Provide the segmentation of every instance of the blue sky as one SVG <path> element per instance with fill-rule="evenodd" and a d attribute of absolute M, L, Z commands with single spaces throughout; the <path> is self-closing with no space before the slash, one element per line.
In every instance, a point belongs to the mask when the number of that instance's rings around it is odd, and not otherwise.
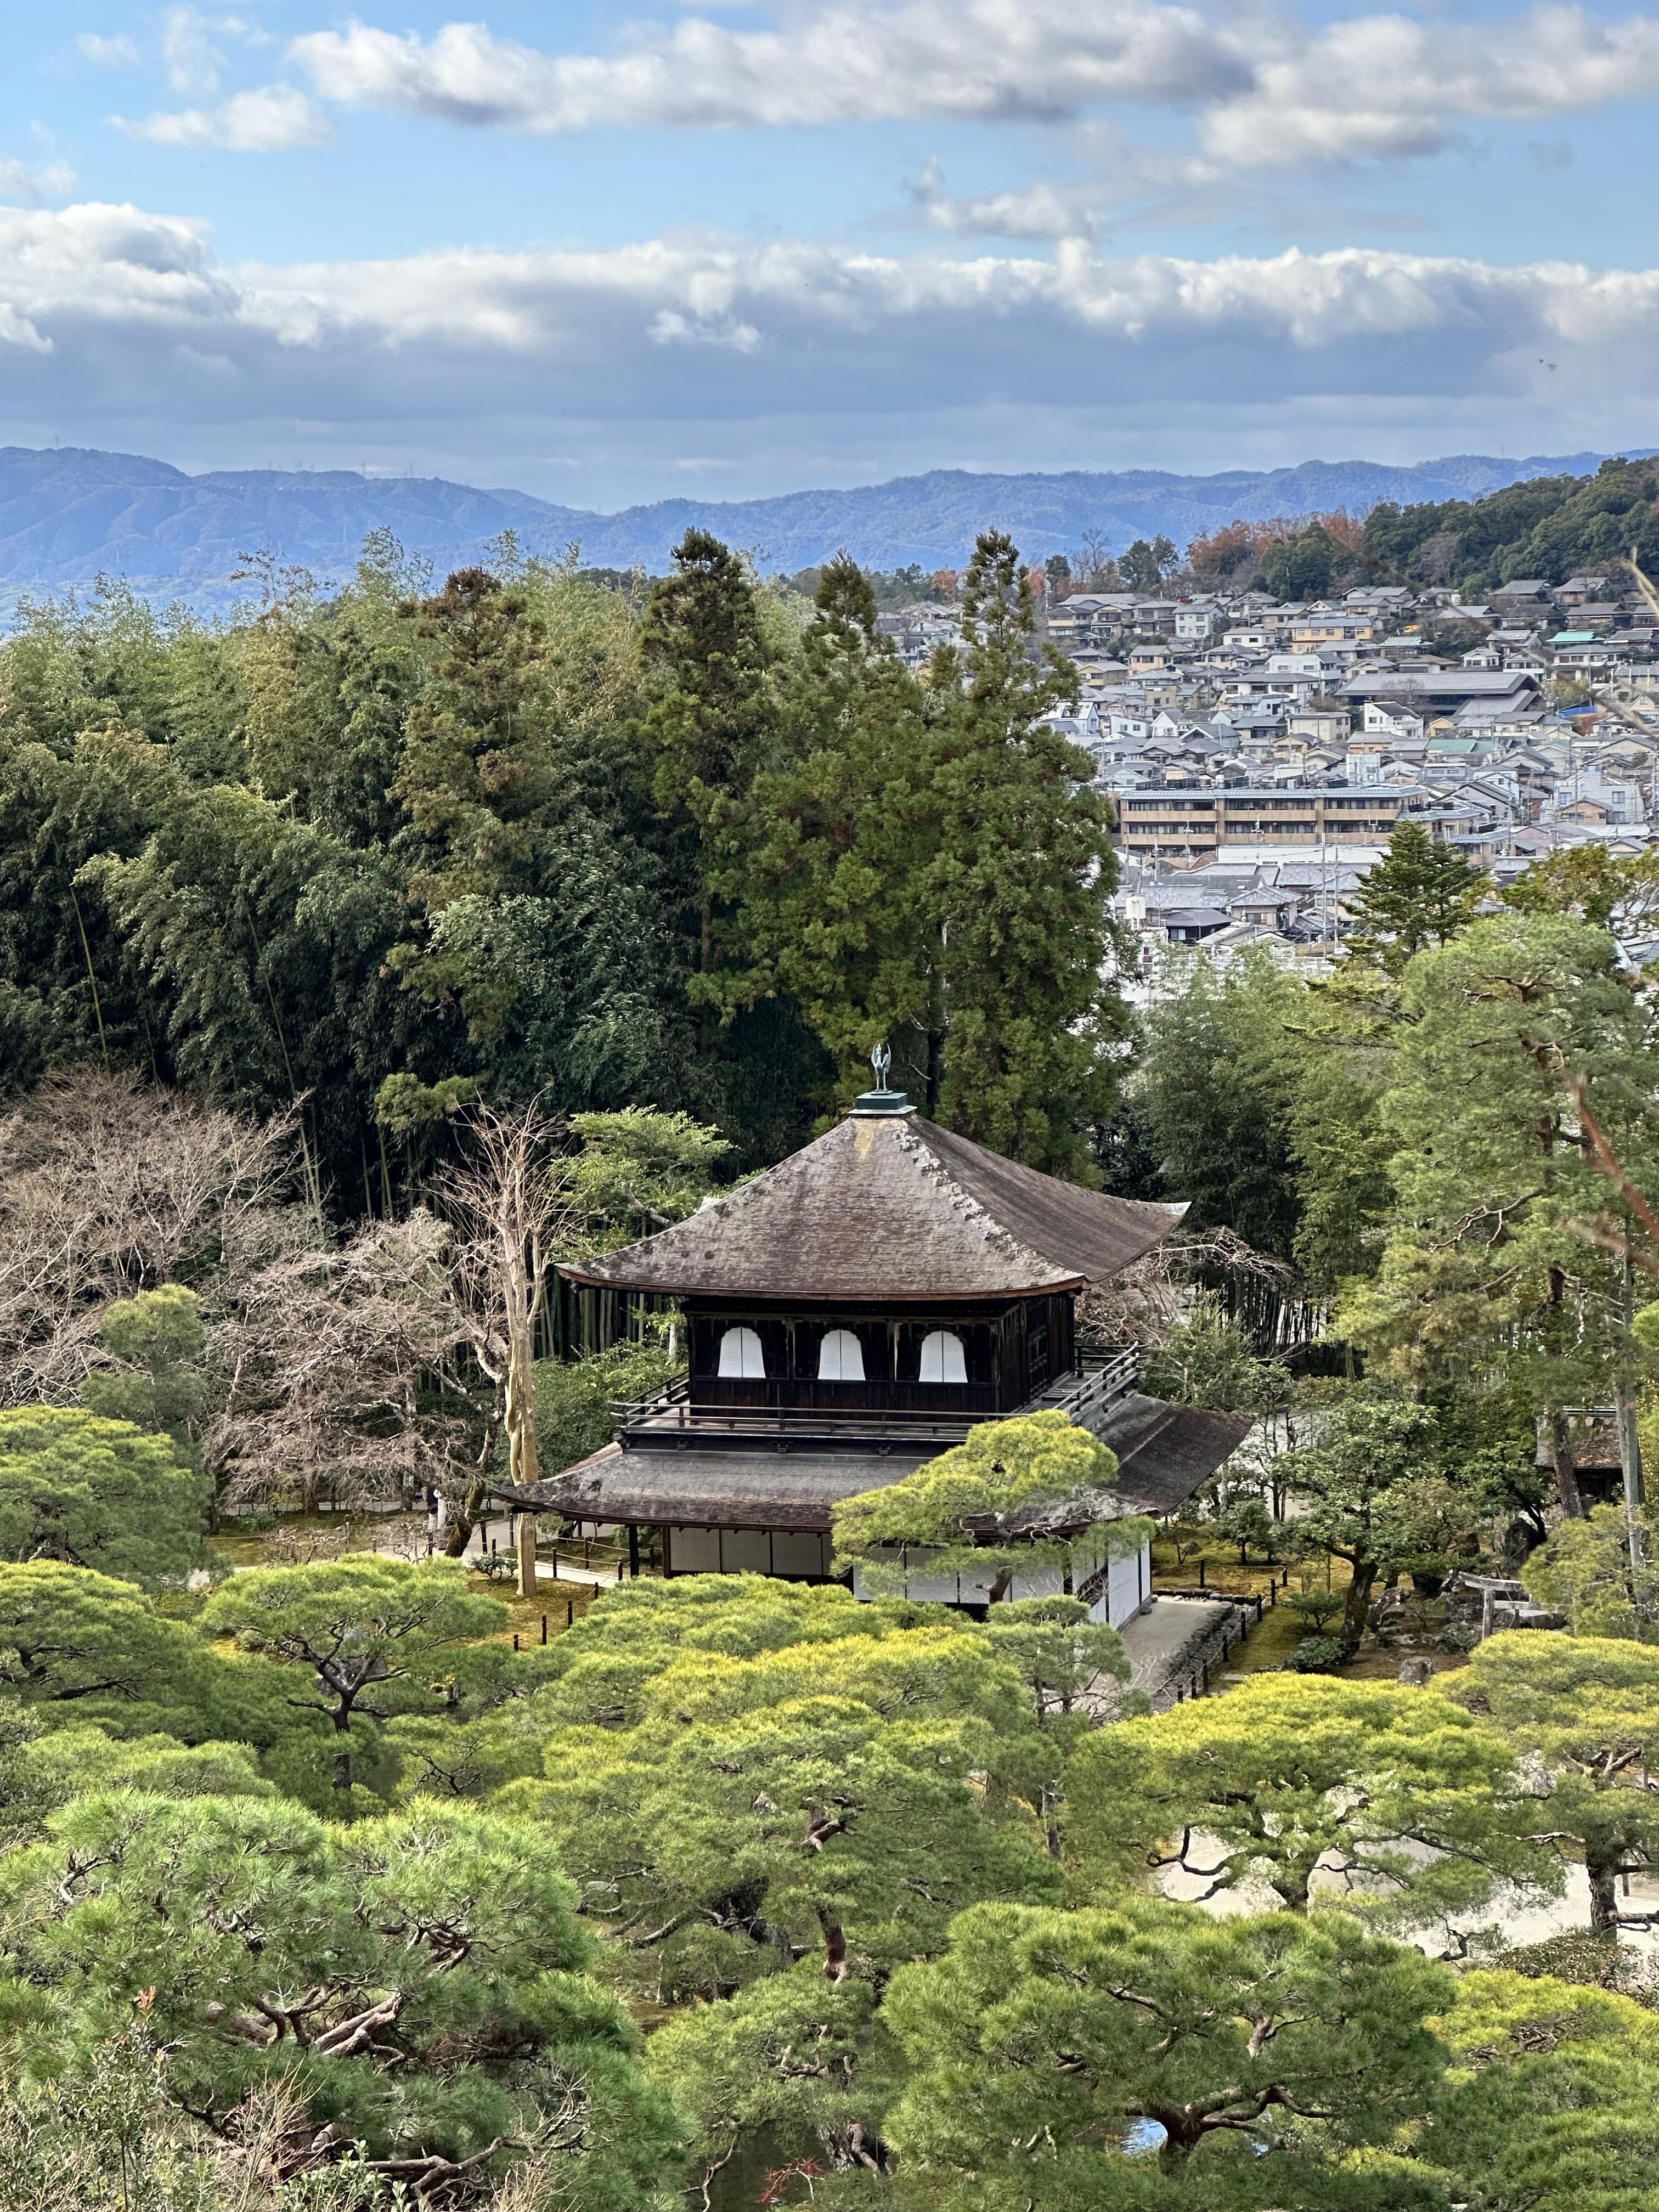
<path fill-rule="evenodd" d="M 1647 214 L 1659 77 L 1659 15 L 1493 4 L 1301 9 L 1273 0 L 786 0 L 765 7 L 501 5 L 477 17 L 404 0 L 348 15 L 303 0 L 245 0 L 235 8 L 73 6 L 11 10 L 0 111 L 0 441 L 113 445 L 194 467 L 307 465 L 447 474 L 600 507 L 682 492 L 736 496 L 949 466 L 1203 469 L 1475 451 L 1521 453 L 1659 445 L 1659 283 Z"/>

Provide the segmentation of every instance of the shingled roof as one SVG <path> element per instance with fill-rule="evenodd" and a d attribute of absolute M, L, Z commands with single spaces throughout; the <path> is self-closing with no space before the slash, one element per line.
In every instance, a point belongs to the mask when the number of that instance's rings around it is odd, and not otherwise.
<path fill-rule="evenodd" d="M 685 1220 L 643 1241 L 561 1270 L 574 1281 L 641 1291 L 889 1303 L 1004 1296 L 1075 1288 L 1114 1276 L 1161 1242 L 1180 1219 L 1183 1206 L 1126 1200 L 1066 1183 L 1011 1161 L 912 1114 L 854 1115 L 810 1145 Z"/>

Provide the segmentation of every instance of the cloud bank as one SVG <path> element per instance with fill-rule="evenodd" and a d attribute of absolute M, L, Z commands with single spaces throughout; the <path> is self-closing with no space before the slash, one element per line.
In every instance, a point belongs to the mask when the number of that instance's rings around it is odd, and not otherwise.
<path fill-rule="evenodd" d="M 1112 259 L 1073 239 L 1049 258 L 882 256 L 797 242 L 690 246 L 653 240 L 609 251 L 453 251 L 392 259 L 222 268 L 198 224 L 127 206 L 87 204 L 60 210 L 0 209 L 0 337 L 13 408 L 36 379 L 63 404 L 117 412 L 139 403 L 175 416 L 283 414 L 317 422 L 384 423 L 447 403 L 463 388 L 473 411 L 614 418 L 666 409 L 689 422 L 829 407 L 888 412 L 996 403 L 1072 379 L 1101 404 L 1156 390 L 1164 401 L 1240 405 L 1297 394 L 1491 395 L 1494 402 L 1545 387 L 1541 353 L 1581 392 L 1644 398 L 1659 325 L 1659 272 L 1550 262 L 1519 265 L 1363 249 L 1200 261 L 1152 254 Z"/>
<path fill-rule="evenodd" d="M 608 128 L 714 126 L 795 127 L 917 117 L 995 121 L 1074 122 L 1106 104 L 1130 101 L 1195 110 L 1200 151 L 1221 169 L 1397 158 L 1441 150 L 1475 120 L 1538 118 L 1583 111 L 1659 91 L 1659 18 L 1637 15 L 1608 23 L 1577 6 L 1542 4 L 1506 21 L 1421 21 L 1395 13 L 1358 15 L 1310 34 L 1282 14 L 1217 15 L 1159 0 L 835 0 L 828 6 L 789 8 L 778 28 L 737 29 L 694 14 L 671 26 L 634 26 L 614 54 L 551 53 L 493 35 L 483 24 L 452 22 L 428 38 L 359 24 L 295 39 L 289 56 L 326 101 L 401 110 L 459 124 L 550 135 Z"/>

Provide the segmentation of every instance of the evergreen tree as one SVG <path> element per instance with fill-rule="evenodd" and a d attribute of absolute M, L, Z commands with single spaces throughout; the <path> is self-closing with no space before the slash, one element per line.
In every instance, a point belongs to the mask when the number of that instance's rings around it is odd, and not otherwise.
<path fill-rule="evenodd" d="M 487 569 L 459 570 L 420 610 L 420 628 L 437 653 L 433 679 L 409 714 L 400 767 L 392 788 L 408 819 L 409 897 L 418 912 L 436 913 L 459 896 L 523 888 L 528 873 L 534 828 L 544 818 L 555 791 L 539 689 L 540 627 L 523 592 L 507 586 Z"/>
<path fill-rule="evenodd" d="M 40 1556 L 150 1585 L 184 1576 L 198 1560 L 207 1496 L 201 1475 L 179 1458 L 170 1440 L 119 1420 L 75 1408 L 37 1406 L 0 1411 L 0 1558 L 22 1564 Z"/>
<path fill-rule="evenodd" d="M 1659 1650 L 1623 1638 L 1508 1631 L 1484 1639 L 1447 1692 L 1504 1737 L 1536 1769 L 1535 1826 L 1540 1837 L 1582 1860 L 1589 1880 L 1590 1930 L 1603 1936 L 1616 1932 L 1630 1908 L 1620 1895 L 1620 1881 L 1630 1874 L 1651 1872 L 1659 1857 Z"/>
<path fill-rule="evenodd" d="M 1659 1137 L 1650 1073 L 1651 1006 L 1621 978 L 1614 941 L 1604 933 L 1559 915 L 1504 915 L 1417 956 L 1402 977 L 1401 1022 L 1379 1112 L 1399 1146 L 1390 1164 L 1395 1195 L 1380 1267 L 1373 1283 L 1355 1288 L 1338 1316 L 1343 1332 L 1418 1381 L 1455 1368 L 1480 1384 L 1516 1382 L 1544 1413 L 1563 1510 L 1580 1511 L 1567 1409 L 1614 1401 L 1635 1372 L 1620 1267 L 1607 1249 L 1610 1194 L 1583 1134 L 1578 1085 L 1638 1188 L 1654 1186 Z"/>
<path fill-rule="evenodd" d="M 1491 887 L 1485 875 L 1450 846 L 1433 841 L 1421 824 L 1407 819 L 1399 823 L 1391 835 L 1388 857 L 1367 874 L 1352 913 L 1355 926 L 1346 940 L 1349 957 L 1381 967 L 1396 976 L 1416 954 L 1431 945 L 1447 944 L 1471 925 L 1480 896 Z"/>
<path fill-rule="evenodd" d="M 876 626 L 875 597 L 868 579 L 844 554 L 822 568 L 799 661 L 781 689 L 779 758 L 757 775 L 743 805 L 727 816 L 714 884 L 732 911 L 732 971 L 719 982 L 720 1001 L 730 1011 L 773 992 L 791 994 L 835 1059 L 843 1097 L 867 1085 L 869 1049 L 890 1039 L 901 1067 L 921 1047 L 941 960 L 940 936 L 921 897 L 921 874 L 938 844 L 938 820 L 927 794 L 922 695 Z"/>
<path fill-rule="evenodd" d="M 673 553 L 674 574 L 656 586 L 646 607 L 639 645 L 648 703 L 642 727 L 653 761 L 653 788 L 659 812 L 678 836 L 684 887 L 693 908 L 697 969 L 708 975 L 716 967 L 716 901 L 709 878 L 721 832 L 771 752 L 775 708 L 767 674 L 772 656 L 764 634 L 755 587 L 744 561 L 708 532 L 690 528 Z"/>
<path fill-rule="evenodd" d="M 1199 1701 L 1097 1732 L 1074 1757 L 1067 1771 L 1066 1845 L 1093 1878 L 1097 1895 L 1154 1866 L 1202 1879 L 1204 1898 L 1265 1882 L 1288 1911 L 1302 1912 L 1334 1902 L 1405 1927 L 1481 1905 L 1501 1881 L 1559 1890 L 1553 1854 L 1534 1838 L 1536 1811 L 1508 1738 L 1430 1691 L 1270 1673 L 1254 1676 L 1221 1701 Z"/>
<path fill-rule="evenodd" d="M 979 537 L 963 589 L 963 683 L 934 699 L 926 747 L 928 799 L 937 823 L 936 841 L 915 890 L 939 956 L 926 1016 L 929 1101 L 944 1124 L 1036 1166 L 1078 1174 L 1089 1171 L 1082 1128 L 1108 1113 L 1115 1083 L 1113 1052 L 1127 1019 L 1111 981 L 1116 950 L 1109 904 L 1117 880 L 1109 802 L 1093 788 L 1089 758 L 1042 717 L 1074 691 L 1075 675 L 1052 649 L 1037 650 L 1030 584 L 1011 538 L 994 531 Z"/>
<path fill-rule="evenodd" d="M 1376 2158 L 1426 2110 L 1442 2079 L 1444 2057 L 1429 2022 L 1453 1997 L 1453 1977 L 1418 1954 L 1369 1936 L 1347 1915 L 1213 1918 L 1194 1907 L 1129 1896 L 1106 1906 L 1064 1913 L 985 1904 L 958 1917 L 945 1956 L 896 1974 L 881 2015 L 909 2057 L 912 2073 L 886 2124 L 904 2175 L 955 2182 L 963 2207 L 1028 2205 L 1044 2212 L 1103 2204 L 1165 2212 L 1231 2212 L 1233 2208 L 1413 2205 L 1428 2197 Z M 1382 2186 L 1366 2193 L 1368 2166 Z"/>

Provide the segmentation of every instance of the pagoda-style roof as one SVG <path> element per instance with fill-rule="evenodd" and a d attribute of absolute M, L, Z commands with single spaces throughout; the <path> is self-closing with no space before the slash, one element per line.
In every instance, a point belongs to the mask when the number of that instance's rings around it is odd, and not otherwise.
<path fill-rule="evenodd" d="M 908 1112 L 854 1113 L 813 1143 L 681 1222 L 641 1242 L 561 1270 L 577 1283 L 667 1294 L 890 1304 L 1004 1297 L 1070 1290 L 1115 1276 L 1169 1236 L 1185 1207 L 1116 1198 L 1063 1182 L 1013 1162 Z"/>

